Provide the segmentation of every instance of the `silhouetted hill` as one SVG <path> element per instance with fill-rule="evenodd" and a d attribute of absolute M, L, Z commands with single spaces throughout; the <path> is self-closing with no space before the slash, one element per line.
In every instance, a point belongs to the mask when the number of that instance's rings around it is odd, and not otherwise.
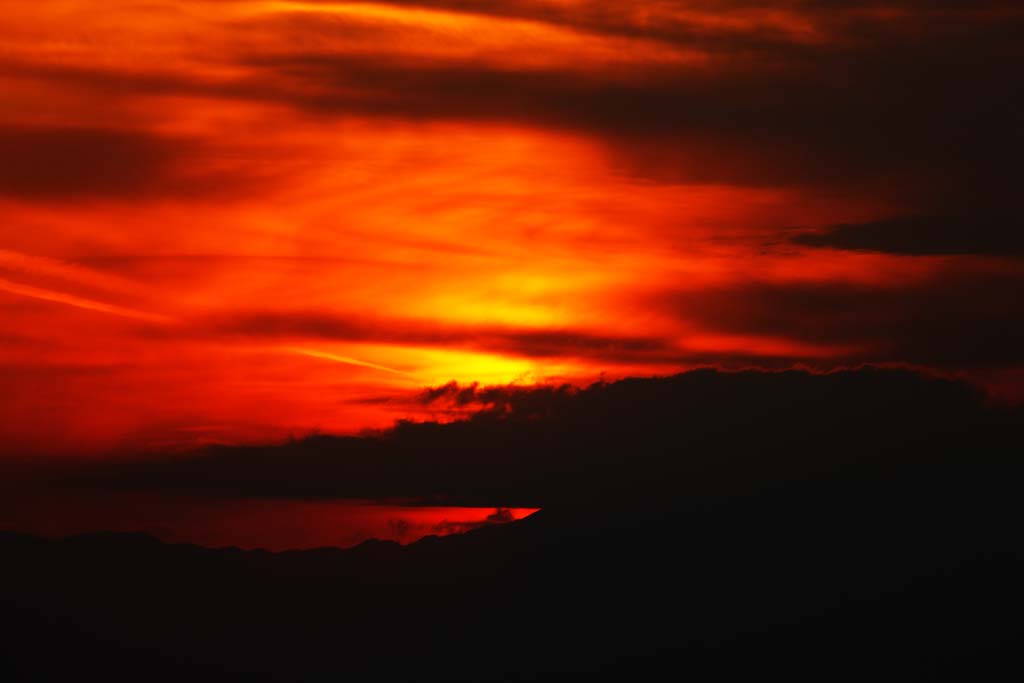
<path fill-rule="evenodd" d="M 610 680 L 634 676 L 781 672 L 834 679 L 885 671 L 919 681 L 956 668 L 965 676 L 1017 663 L 1022 574 L 1017 483 L 996 472 L 970 482 L 957 475 L 905 487 L 905 482 L 876 482 L 771 492 L 749 499 L 676 505 L 675 509 L 611 515 L 542 512 L 524 521 L 406 546 L 374 542 L 352 549 L 278 553 L 165 545 L 142 536 L 96 535 L 52 542 L 12 534 L 2 537 L 7 680 L 54 680 L 88 671 L 103 671 L 111 679 L 318 680 L 341 675 L 373 680 L 559 680 L 576 675 Z"/>
<path fill-rule="evenodd" d="M 731 679 L 768 676 L 821 680 L 880 678 L 932 680 L 952 675 L 971 681 L 1019 675 L 1024 563 L 1019 527 L 1023 512 L 1019 412 L 992 406 L 962 384 L 902 373 L 870 371 L 839 376 L 702 374 L 601 386 L 578 393 L 549 392 L 539 412 L 500 405 L 458 425 L 405 425 L 379 441 L 356 440 L 384 457 L 440 456 L 443 475 L 470 453 L 492 463 L 516 456 L 526 475 L 509 465 L 509 489 L 521 484 L 546 507 L 526 520 L 410 544 L 368 542 L 354 548 L 275 553 L 164 544 L 144 535 L 96 534 L 54 541 L 13 534 L 0 535 L 4 680 L 60 680 L 101 671 L 106 680 L 327 680 L 442 681 Z M 458 480 L 475 496 L 485 489 L 480 470 Z M 320 440 L 313 461 L 336 462 L 340 453 Z M 313 480 L 301 457 L 292 481 Z M 364 467 L 360 487 L 381 480 Z M 276 450 L 257 456 L 279 468 Z M 216 453 L 210 471 L 228 472 Z M 159 470 L 138 471 L 131 476 L 139 482 Z"/>

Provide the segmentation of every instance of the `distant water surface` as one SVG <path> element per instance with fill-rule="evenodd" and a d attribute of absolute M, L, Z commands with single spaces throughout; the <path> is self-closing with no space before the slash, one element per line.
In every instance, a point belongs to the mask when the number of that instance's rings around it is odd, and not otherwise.
<path fill-rule="evenodd" d="M 271 499 L 202 499 L 133 493 L 82 493 L 57 490 L 50 492 L 33 491 L 31 495 L 8 495 L 0 504 L 0 529 L 56 537 L 101 531 L 144 532 L 170 543 L 190 543 L 210 547 L 262 548 L 275 551 L 329 546 L 350 547 L 369 539 L 378 539 L 409 543 L 427 536 L 460 533 L 485 525 L 520 520 L 535 512 L 536 508 L 422 506 L 347 500 L 321 501 L 302 501 Z"/>

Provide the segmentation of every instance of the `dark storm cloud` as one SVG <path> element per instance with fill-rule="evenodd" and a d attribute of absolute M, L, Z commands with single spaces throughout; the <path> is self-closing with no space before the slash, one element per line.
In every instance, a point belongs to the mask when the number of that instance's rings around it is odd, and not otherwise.
<path fill-rule="evenodd" d="M 78 485 L 230 496 L 383 498 L 484 505 L 562 506 L 588 500 L 597 504 L 649 501 L 764 486 L 821 473 L 878 462 L 892 466 L 891 456 L 911 465 L 917 456 L 931 465 L 946 454 L 956 455 L 999 443 L 1020 420 L 1018 413 L 987 406 L 982 394 L 966 384 L 907 371 L 869 368 L 831 373 L 694 371 L 671 377 L 599 383 L 578 391 L 557 387 L 442 387 L 423 395 L 432 402 L 459 397 L 461 393 L 504 405 L 502 411 L 487 407 L 466 420 L 452 423 L 402 423 L 380 435 L 360 437 L 313 437 L 280 446 L 217 448 L 191 456 L 100 465 L 71 477 Z"/>
<path fill-rule="evenodd" d="M 894 218 L 859 224 L 844 224 L 798 235 L 792 240 L 796 243 L 808 246 L 914 255 L 973 254 L 1024 256 L 1024 231 L 1019 214 L 1004 215 L 946 216 L 919 216 Z"/>

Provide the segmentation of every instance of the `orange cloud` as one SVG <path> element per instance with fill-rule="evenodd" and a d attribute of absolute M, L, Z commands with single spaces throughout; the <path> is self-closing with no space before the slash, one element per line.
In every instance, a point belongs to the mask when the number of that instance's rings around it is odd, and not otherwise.
<path fill-rule="evenodd" d="M 1007 38 L 1022 17 L 999 3 L 931 8 L 919 3 L 660 3 L 395 1 L 389 2 L 77 2 L 13 3 L 0 30 L 0 158 L 0 449 L 20 453 L 171 449 L 220 442 L 267 440 L 314 431 L 352 431 L 428 414 L 410 398 L 422 386 L 448 382 L 525 383 L 666 372 L 696 365 L 830 365 L 863 361 L 932 363 L 990 378 L 1021 365 L 1015 295 L 1024 276 L 1014 251 L 1015 182 L 1020 43 Z M 964 45 L 955 56 L 935 46 Z"/>

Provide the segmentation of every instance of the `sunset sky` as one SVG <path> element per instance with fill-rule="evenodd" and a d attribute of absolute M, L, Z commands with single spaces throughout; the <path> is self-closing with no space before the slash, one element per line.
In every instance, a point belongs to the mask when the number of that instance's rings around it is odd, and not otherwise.
<path fill-rule="evenodd" d="M 224 0 L 0 0 L 0 449 L 4 457 L 174 451 L 215 443 L 268 443 L 315 432 L 353 433 L 407 419 L 448 419 L 450 406 L 423 402 L 423 389 L 448 383 L 531 384 L 671 373 L 698 366 L 831 369 L 868 362 L 906 364 L 967 378 L 1004 399 L 1024 398 L 1024 241 L 1019 226 L 1023 44 L 1018 39 L 1024 13 L 1018 2 L 683 0 L 438 0 L 375 2 Z"/>

